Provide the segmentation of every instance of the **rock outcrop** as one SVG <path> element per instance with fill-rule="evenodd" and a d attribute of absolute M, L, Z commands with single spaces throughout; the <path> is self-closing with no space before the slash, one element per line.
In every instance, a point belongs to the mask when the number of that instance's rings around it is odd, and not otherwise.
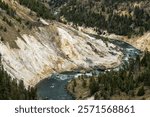
<path fill-rule="evenodd" d="M 42 79 L 49 76 L 55 72 L 59 72 L 72 70 L 80 68 L 83 69 L 87 69 L 92 68 L 96 66 L 102 66 L 108 68 L 114 67 L 120 64 L 121 60 L 122 54 L 121 52 L 116 50 L 116 46 L 108 42 L 104 42 L 100 39 L 96 39 L 88 35 L 78 31 L 66 25 L 60 23 L 54 22 L 48 25 L 44 26 L 34 27 L 30 33 L 24 33 L 19 36 L 15 41 L 18 47 L 19 48 L 11 48 L 8 43 L 0 42 L 0 52 L 2 56 L 2 61 L 4 68 L 12 77 L 24 80 L 26 86 L 30 85 L 34 86 L 37 83 Z"/>

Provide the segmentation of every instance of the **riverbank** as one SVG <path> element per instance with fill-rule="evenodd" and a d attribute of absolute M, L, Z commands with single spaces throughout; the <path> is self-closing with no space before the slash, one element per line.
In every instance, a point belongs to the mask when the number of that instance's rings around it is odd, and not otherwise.
<path fill-rule="evenodd" d="M 141 36 L 134 36 L 130 38 L 129 38 L 126 36 L 120 36 L 115 34 L 111 34 L 101 35 L 102 37 L 107 38 L 118 40 L 126 42 L 130 44 L 134 47 L 142 51 L 145 51 L 146 47 L 149 52 L 150 50 L 150 32 L 147 32 L 145 33 Z"/>
<path fill-rule="evenodd" d="M 83 70 L 80 74 L 80 72 L 71 72 L 57 73 L 52 75 L 51 77 L 40 82 L 39 82 L 37 90 L 38 95 L 41 99 L 45 99 L 46 96 L 48 98 L 46 99 L 54 100 L 71 99 L 73 99 L 71 95 L 66 90 L 66 86 L 68 82 L 72 79 L 76 78 L 85 74 L 88 75 L 88 76 L 92 76 L 92 74 L 100 74 L 98 73 L 105 71 L 103 70 L 101 71 L 100 69 L 96 70 L 97 69 L 93 69 L 93 70 L 86 73 L 83 72 Z M 134 58 L 141 52 L 135 48 L 127 43 L 120 41 L 115 40 L 111 42 L 113 43 L 113 44 L 118 46 L 119 48 L 121 47 L 122 52 L 124 55 L 121 62 L 121 65 L 126 64 L 130 58 Z M 119 66 L 117 68 L 113 68 L 117 70 L 120 66 L 121 67 L 119 63 Z M 110 70 L 109 68 L 108 71 Z"/>
<path fill-rule="evenodd" d="M 150 98 L 150 82 L 149 78 L 150 72 L 149 70 L 150 66 L 150 54 L 148 51 L 143 54 L 145 55 L 140 58 L 140 56 L 136 56 L 129 61 L 129 64 L 125 64 L 123 68 L 124 69 L 122 69 L 118 71 L 109 71 L 102 73 L 97 76 L 94 76 L 88 77 L 85 75 L 81 77 L 75 78 L 77 79 L 72 79 L 67 85 L 67 90 L 78 100 L 88 99 L 105 100 L 149 100 Z"/>

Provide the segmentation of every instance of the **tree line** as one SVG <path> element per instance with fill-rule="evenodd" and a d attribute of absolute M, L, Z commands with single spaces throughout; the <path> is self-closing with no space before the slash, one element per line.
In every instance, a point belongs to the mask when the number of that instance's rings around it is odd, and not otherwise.
<path fill-rule="evenodd" d="M 120 3 L 125 3 L 124 0 L 100 0 L 102 1 L 94 0 L 79 1 L 77 0 L 69 0 L 65 1 L 66 4 L 60 0 L 57 1 L 57 2 L 54 0 L 50 0 L 50 3 L 48 4 L 58 7 L 59 4 L 62 4 L 59 16 L 64 16 L 67 21 L 72 22 L 77 26 L 94 27 L 97 32 L 102 33 L 102 30 L 106 30 L 110 33 L 114 33 L 120 35 L 126 35 L 130 38 L 133 35 L 143 35 L 143 33 L 149 31 L 150 29 L 150 16 L 149 11 L 144 9 L 144 8 L 138 6 L 132 7 L 129 5 L 136 1 L 131 0 L 128 0 L 126 7 L 126 12 L 128 13 L 124 14 L 124 15 L 117 12 L 120 6 L 121 6 Z M 142 0 L 143 2 L 147 0 Z M 137 1 L 139 0 L 135 0 Z"/>
<path fill-rule="evenodd" d="M 129 65 L 125 68 L 124 69 L 120 69 L 119 72 L 114 71 L 108 72 L 105 74 L 100 74 L 98 78 L 97 77 L 97 82 L 92 80 L 90 85 L 92 85 L 91 90 L 91 94 L 94 94 L 95 99 L 110 99 L 112 95 L 118 94 L 121 92 L 127 93 L 125 94 L 132 97 L 141 96 L 143 96 L 145 93 L 145 87 L 149 87 L 150 85 L 150 53 L 147 51 L 145 51 L 144 56 L 141 61 L 140 56 L 137 56 L 136 60 L 130 60 L 130 61 Z M 95 83 L 94 84 L 94 85 L 91 84 Z"/>
<path fill-rule="evenodd" d="M 55 19 L 54 16 L 49 8 L 48 8 L 41 2 L 39 1 L 41 0 L 19 0 L 19 2 L 20 4 L 25 6 L 29 8 L 33 11 L 36 12 L 38 17 L 41 17 L 47 19 Z"/>
<path fill-rule="evenodd" d="M 30 87 L 29 87 L 26 89 L 24 85 L 24 82 L 22 80 L 18 80 L 14 78 L 10 78 L 12 77 L 5 71 L 1 61 L 1 54 L 0 57 L 0 100 L 33 100 L 37 99 L 36 90 L 36 88 Z"/>

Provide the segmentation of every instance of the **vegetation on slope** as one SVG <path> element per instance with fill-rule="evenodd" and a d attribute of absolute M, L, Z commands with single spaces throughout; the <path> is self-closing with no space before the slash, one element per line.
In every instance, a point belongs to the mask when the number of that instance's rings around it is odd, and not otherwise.
<path fill-rule="evenodd" d="M 0 8 L 6 11 L 7 14 L 13 17 L 15 16 L 15 11 L 12 9 L 6 4 L 1 0 L 0 1 Z"/>
<path fill-rule="evenodd" d="M 94 76 L 89 78 L 86 76 L 82 76 L 76 79 L 73 79 L 67 86 L 68 91 L 78 99 L 84 99 L 90 96 L 94 96 L 94 99 L 149 99 L 150 97 L 150 53 L 146 51 L 145 50 L 145 54 L 141 61 L 139 56 L 135 59 L 137 60 L 131 60 L 129 65 L 124 67 L 125 68 L 117 72 L 116 71 L 112 71 L 101 74 L 100 73 L 98 77 L 94 77 Z"/>
<path fill-rule="evenodd" d="M 62 2 L 62 0 L 50 0 L 49 4 L 55 8 L 60 8 L 60 14 L 57 14 L 61 17 L 62 15 L 67 21 L 72 22 L 77 26 L 77 25 L 81 26 L 94 27 L 96 31 L 100 33 L 101 34 L 103 30 L 107 30 L 110 33 L 114 33 L 120 35 L 128 35 L 126 36 L 130 37 L 133 35 L 143 35 L 143 33 L 150 30 L 150 4 L 148 0 L 130 0 L 126 1 L 122 0 L 67 0 Z"/>
<path fill-rule="evenodd" d="M 4 69 L 2 64 L 1 63 L 1 55 L 0 58 L 0 100 L 32 100 L 37 99 L 36 90 L 36 89 L 32 87 L 28 87 L 28 89 L 26 89 L 22 80 L 18 81 L 17 79 L 12 79 L 7 73 Z"/>
<path fill-rule="evenodd" d="M 53 13 L 52 15 L 50 8 L 49 10 L 44 4 L 43 4 L 38 0 L 19 0 L 19 2 L 20 4 L 25 6 L 36 12 L 38 17 L 41 17 L 47 19 L 54 19 Z"/>
<path fill-rule="evenodd" d="M 31 32 L 34 27 L 43 26 L 39 19 L 39 17 L 48 18 L 50 19 L 54 16 L 51 16 L 50 10 L 43 5 L 42 3 L 38 2 L 35 1 L 37 0 L 21 0 L 21 4 L 25 5 L 32 9 L 31 12 L 28 8 L 24 7 L 23 7 L 17 3 L 17 5 L 14 1 L 13 3 L 10 1 L 4 1 L 0 0 L 0 41 L 1 41 L 6 44 L 7 43 L 9 43 L 9 46 L 12 48 L 17 48 L 18 50 L 18 47 L 15 41 L 18 38 L 16 37 L 20 37 L 23 33 L 31 33 Z M 33 11 L 33 10 L 37 12 L 36 13 L 34 12 Z M 17 10 L 16 8 L 17 6 Z"/>

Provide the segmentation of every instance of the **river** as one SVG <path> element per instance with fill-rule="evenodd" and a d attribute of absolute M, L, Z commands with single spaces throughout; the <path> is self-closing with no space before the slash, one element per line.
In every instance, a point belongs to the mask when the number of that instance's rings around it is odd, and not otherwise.
<path fill-rule="evenodd" d="M 57 100 L 71 100 L 74 98 L 66 91 L 65 87 L 69 80 L 82 74 L 82 73 L 77 72 L 73 71 L 75 72 L 66 72 L 58 74 L 58 73 L 52 75 L 52 76 L 41 81 L 37 84 L 37 94 L 39 99 Z M 111 40 L 112 43 L 122 48 L 122 53 L 123 51 L 124 55 L 123 59 L 122 64 L 126 64 L 128 62 L 129 58 L 134 58 L 141 53 L 140 51 L 127 43 L 122 41 L 116 40 Z M 85 75 L 92 75 L 93 73 L 97 74 L 102 71 L 94 70 L 90 72 L 85 73 L 87 74 Z M 117 68 L 116 68 L 117 70 L 120 66 L 121 68 L 121 65 Z"/>

